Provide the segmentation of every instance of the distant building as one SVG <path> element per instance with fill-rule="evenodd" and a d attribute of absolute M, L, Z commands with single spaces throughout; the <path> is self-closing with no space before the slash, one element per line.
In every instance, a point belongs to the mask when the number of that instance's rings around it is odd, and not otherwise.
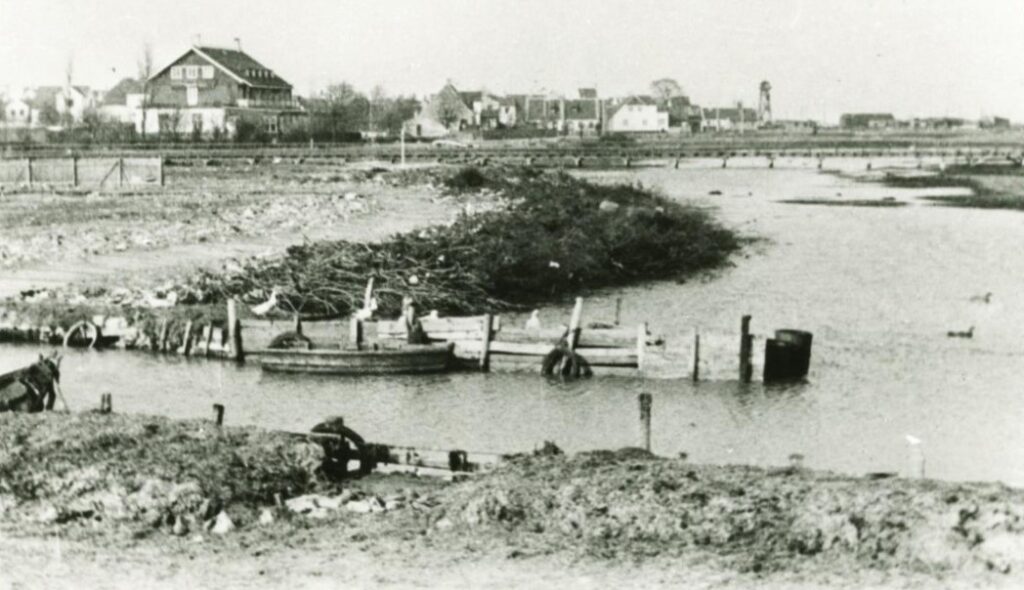
<path fill-rule="evenodd" d="M 701 131 L 747 131 L 757 129 L 759 125 L 757 110 L 752 108 L 734 107 L 726 108 L 705 108 L 702 112 Z"/>
<path fill-rule="evenodd" d="M 305 121 L 305 113 L 292 96 L 292 86 L 273 71 L 239 49 L 194 46 L 148 79 L 149 99 L 145 117 L 139 116 L 135 124 L 140 132 L 145 121 L 145 133 L 189 134 L 203 136 L 220 133 L 228 137 L 236 135 L 240 121 L 245 121 L 275 136 Z"/>
<path fill-rule="evenodd" d="M 601 133 L 603 104 L 598 97 L 596 89 L 588 88 L 579 89 L 579 98 L 575 99 L 564 100 L 562 106 L 562 112 L 564 119 L 562 129 L 565 133 L 580 135 L 592 135 Z"/>
<path fill-rule="evenodd" d="M 471 101 L 476 100 L 478 94 L 482 97 L 482 93 L 460 93 L 450 80 L 439 92 L 424 99 L 421 103 L 419 109 L 412 119 L 406 122 L 406 131 L 414 137 L 431 138 L 443 137 L 455 132 L 464 130 L 476 125 L 477 115 L 473 110 L 472 103 L 467 104 L 467 100 Z"/>
<path fill-rule="evenodd" d="M 87 86 L 72 85 L 59 88 L 56 94 L 56 110 L 64 123 L 73 123 L 81 121 L 86 111 L 96 107 L 98 100 L 98 93 L 93 91 Z"/>
<path fill-rule="evenodd" d="M 654 99 L 648 96 L 631 96 L 615 104 L 611 104 L 606 107 L 606 131 L 612 133 L 623 133 L 664 132 L 669 130 L 669 113 L 659 108 Z"/>
<path fill-rule="evenodd" d="M 98 108 L 100 115 L 106 119 L 122 123 L 133 124 L 141 117 L 141 110 L 143 106 L 144 90 L 144 85 L 142 81 L 131 78 L 124 78 L 104 94 L 99 104 Z"/>
<path fill-rule="evenodd" d="M 995 116 L 988 117 L 983 117 L 979 122 L 979 127 L 985 129 L 1008 129 L 1012 126 L 1010 120 L 1007 118 Z"/>
<path fill-rule="evenodd" d="M 895 117 L 889 113 L 847 113 L 840 116 L 840 128 L 851 130 L 864 129 L 890 129 L 898 126 Z"/>
<path fill-rule="evenodd" d="M 7 101 L 4 105 L 4 122 L 6 126 L 19 127 L 28 126 L 33 124 L 33 108 L 27 101 L 20 98 L 15 98 Z"/>

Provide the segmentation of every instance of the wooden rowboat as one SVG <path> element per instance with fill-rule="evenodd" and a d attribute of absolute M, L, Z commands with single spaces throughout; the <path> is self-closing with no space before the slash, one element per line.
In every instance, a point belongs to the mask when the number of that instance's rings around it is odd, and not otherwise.
<path fill-rule="evenodd" d="M 264 349 L 257 352 L 262 370 L 273 372 L 348 375 L 411 374 L 444 372 L 449 368 L 454 344 L 450 343 L 407 345 L 375 349 Z"/>

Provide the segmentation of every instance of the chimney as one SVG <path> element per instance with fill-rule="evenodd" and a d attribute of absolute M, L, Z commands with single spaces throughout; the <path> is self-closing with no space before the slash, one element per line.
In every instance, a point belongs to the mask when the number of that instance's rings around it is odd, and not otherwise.
<path fill-rule="evenodd" d="M 235 37 L 234 39 L 236 46 L 237 50 L 240 52 L 242 51 L 242 47 L 241 40 L 239 37 Z"/>

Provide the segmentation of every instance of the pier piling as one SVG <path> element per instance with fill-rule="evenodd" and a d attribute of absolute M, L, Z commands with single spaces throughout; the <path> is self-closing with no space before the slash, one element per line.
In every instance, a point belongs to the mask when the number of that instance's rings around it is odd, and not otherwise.
<path fill-rule="evenodd" d="M 651 449 L 651 428 L 652 396 L 650 393 L 642 393 L 638 396 L 640 412 L 640 418 L 643 436 L 643 448 L 650 453 Z"/>
<path fill-rule="evenodd" d="M 101 414 L 108 414 L 112 413 L 112 394 L 108 393 L 101 394 L 100 406 L 100 410 L 99 410 Z"/>
<path fill-rule="evenodd" d="M 213 409 L 213 419 L 215 423 L 218 427 L 222 426 L 224 417 L 225 407 L 223 404 L 216 403 L 212 405 Z"/>
<path fill-rule="evenodd" d="M 751 361 L 753 336 L 750 333 L 750 327 L 751 315 L 744 315 L 741 319 L 741 333 L 739 355 L 739 380 L 743 383 L 750 383 L 752 376 L 752 365 Z"/>

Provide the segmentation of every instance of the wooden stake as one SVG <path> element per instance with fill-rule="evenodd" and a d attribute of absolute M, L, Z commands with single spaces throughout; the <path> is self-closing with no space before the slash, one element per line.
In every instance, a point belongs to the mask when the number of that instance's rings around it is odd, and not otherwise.
<path fill-rule="evenodd" d="M 107 414 L 112 413 L 112 394 L 108 393 L 101 394 L 100 411 L 101 414 Z"/>
<path fill-rule="evenodd" d="M 583 298 L 579 297 L 576 299 L 570 321 L 568 340 L 569 351 L 574 351 L 579 340 L 580 332 L 580 327 L 582 312 Z"/>
<path fill-rule="evenodd" d="M 181 351 L 183 355 L 187 357 L 191 354 L 192 344 L 192 328 L 193 324 L 192 320 L 187 320 L 183 338 L 183 342 Z"/>
<path fill-rule="evenodd" d="M 228 358 L 240 362 L 244 360 L 244 353 L 242 344 L 240 324 L 239 325 L 237 310 L 237 300 L 233 298 L 228 300 L 227 305 L 227 316 Z"/>
<path fill-rule="evenodd" d="M 72 178 L 73 186 L 77 187 L 79 183 L 78 164 L 78 157 L 73 155 L 71 159 L 72 165 Z"/>
<path fill-rule="evenodd" d="M 119 178 L 118 185 L 119 187 L 124 185 L 125 176 L 124 171 L 124 158 L 122 157 L 118 159 L 118 166 Z"/>
<path fill-rule="evenodd" d="M 638 325 L 637 334 L 636 350 L 638 371 L 643 371 L 645 362 L 645 358 L 647 334 L 647 323 L 642 323 Z"/>
<path fill-rule="evenodd" d="M 213 404 L 213 417 L 215 424 L 219 427 L 223 425 L 223 421 L 225 409 L 224 405 L 217 403 Z"/>
<path fill-rule="evenodd" d="M 614 323 L 616 326 L 620 325 L 621 314 L 622 298 L 618 297 L 616 300 L 615 310 Z"/>
<path fill-rule="evenodd" d="M 293 331 L 297 334 L 301 336 L 302 334 L 302 322 L 299 314 L 295 312 L 293 319 Z"/>
<path fill-rule="evenodd" d="M 158 341 L 153 344 L 156 351 L 162 352 L 166 350 L 166 346 L 168 330 L 168 322 L 167 317 L 161 320 L 159 336 L 158 337 Z"/>
<path fill-rule="evenodd" d="M 349 347 L 355 350 L 360 350 L 362 342 L 362 324 L 358 317 L 353 316 L 350 320 L 349 339 Z"/>
<path fill-rule="evenodd" d="M 165 186 L 164 163 L 164 159 L 162 155 L 158 159 L 158 169 L 159 183 L 161 187 Z"/>
<path fill-rule="evenodd" d="M 31 187 L 33 183 L 33 175 L 32 158 L 26 158 L 27 184 Z"/>
<path fill-rule="evenodd" d="M 694 335 L 693 349 L 692 362 L 692 381 L 696 383 L 699 379 L 700 365 L 700 339 L 699 328 L 694 328 Z"/>
<path fill-rule="evenodd" d="M 752 348 L 752 337 L 750 334 L 750 327 L 751 315 L 744 315 L 741 319 L 741 334 L 739 356 L 739 380 L 744 383 L 750 383 L 752 376 L 752 366 L 751 362 Z"/>
<path fill-rule="evenodd" d="M 642 393 L 638 395 L 640 410 L 640 418 L 643 435 L 643 439 L 644 449 L 649 452 L 651 451 L 651 424 L 652 402 L 652 396 L 648 393 Z"/>
<path fill-rule="evenodd" d="M 209 357 L 213 334 L 213 328 L 212 324 L 208 324 L 203 327 L 204 351 L 204 357 Z"/>
<path fill-rule="evenodd" d="M 493 316 L 490 314 L 485 314 L 484 318 L 483 337 L 481 349 L 481 354 L 479 364 L 481 370 L 486 372 L 489 368 L 489 351 L 492 338 L 492 328 Z"/>

